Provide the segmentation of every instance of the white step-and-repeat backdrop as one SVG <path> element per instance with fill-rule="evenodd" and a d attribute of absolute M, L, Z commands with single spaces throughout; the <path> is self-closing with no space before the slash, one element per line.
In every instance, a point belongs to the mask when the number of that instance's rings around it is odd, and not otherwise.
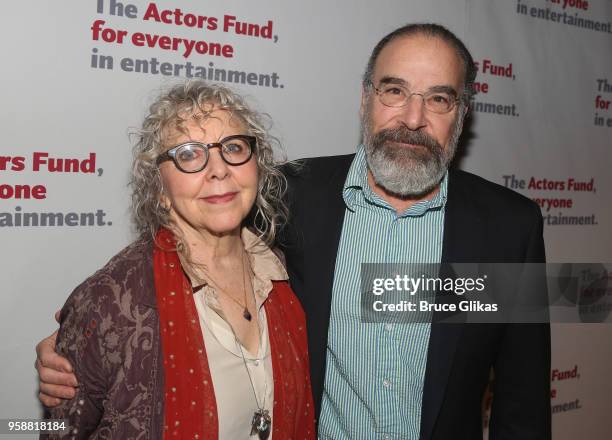
<path fill-rule="evenodd" d="M 2 46 L 0 169 L 0 324 L 2 368 L 0 378 L 0 418 L 35 418 L 41 413 L 35 399 L 34 344 L 56 327 L 52 317 L 72 289 L 134 238 L 129 222 L 127 181 L 130 158 L 129 129 L 138 126 L 154 94 L 179 78 L 198 77 L 225 82 L 245 94 L 274 120 L 273 132 L 280 138 L 289 158 L 353 152 L 359 139 L 360 77 L 372 47 L 384 34 L 407 22 L 430 21 L 444 24 L 464 39 L 479 65 L 478 88 L 459 166 L 537 200 L 544 216 L 548 260 L 552 262 L 610 262 L 612 257 L 612 2 L 608 0 L 392 0 L 376 2 L 359 0 L 291 2 L 280 0 L 168 0 L 162 1 L 68 0 L 60 2 L 4 2 L 0 22 Z M 553 326 L 552 402 L 554 439 L 612 439 L 612 325 L 587 323 Z"/>

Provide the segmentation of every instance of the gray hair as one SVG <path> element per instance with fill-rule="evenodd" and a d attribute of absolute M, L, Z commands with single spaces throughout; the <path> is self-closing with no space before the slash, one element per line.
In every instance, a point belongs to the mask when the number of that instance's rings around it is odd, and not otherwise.
<path fill-rule="evenodd" d="M 453 33 L 442 25 L 431 23 L 412 23 L 401 27 L 393 31 L 380 40 L 373 50 L 368 61 L 363 77 L 362 84 L 364 90 L 368 90 L 372 85 L 372 79 L 375 66 L 377 59 L 384 47 L 392 41 L 398 38 L 416 35 L 421 35 L 439 38 L 447 43 L 454 49 L 463 63 L 464 69 L 464 89 L 461 99 L 462 109 L 468 106 L 471 99 L 474 93 L 473 85 L 477 74 L 477 69 L 471 54 L 462 41 Z"/>
<path fill-rule="evenodd" d="M 256 158 L 259 178 L 257 194 L 254 207 L 247 221 L 252 228 L 266 244 L 272 244 L 280 227 L 286 222 L 287 208 L 283 200 L 287 185 L 286 179 L 275 165 L 274 147 L 280 146 L 278 140 L 269 134 L 270 120 L 269 116 L 255 111 L 246 103 L 245 99 L 225 86 L 208 83 L 202 80 L 190 80 L 174 86 L 164 92 L 152 103 L 140 129 L 135 132 L 136 140 L 133 150 L 133 161 L 130 184 L 132 191 L 132 217 L 138 232 L 154 235 L 160 227 L 172 227 L 169 208 L 163 205 L 160 198 L 163 190 L 161 175 L 155 159 L 168 147 L 163 143 L 169 131 L 174 130 L 184 131 L 182 124 L 192 117 L 200 115 L 205 119 L 210 112 L 211 104 L 215 109 L 227 111 L 245 125 L 249 134 L 255 136 L 257 140 Z"/>

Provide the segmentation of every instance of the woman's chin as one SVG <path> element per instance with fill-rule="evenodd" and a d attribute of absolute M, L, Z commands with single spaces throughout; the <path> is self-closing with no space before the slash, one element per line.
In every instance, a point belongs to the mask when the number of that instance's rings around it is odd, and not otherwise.
<path fill-rule="evenodd" d="M 194 229 L 199 233 L 210 234 L 208 235 L 219 236 L 236 235 L 240 233 L 242 220 L 237 221 L 229 219 L 225 221 L 213 222 L 209 222 L 206 224 L 198 224 L 194 225 Z"/>
<path fill-rule="evenodd" d="M 215 236 L 223 236 L 235 234 L 239 234 L 243 220 L 242 216 L 229 213 L 214 215 L 206 215 L 206 219 L 198 218 L 188 218 L 188 216 L 181 216 L 174 214 L 173 222 L 181 233 L 190 235 L 192 233 L 203 234 L 207 234 Z"/>

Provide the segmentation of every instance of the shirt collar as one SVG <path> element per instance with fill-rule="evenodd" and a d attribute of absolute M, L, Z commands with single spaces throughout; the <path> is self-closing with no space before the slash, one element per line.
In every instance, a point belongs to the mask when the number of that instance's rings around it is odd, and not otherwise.
<path fill-rule="evenodd" d="M 348 172 L 343 188 L 343 198 L 348 209 L 355 211 L 357 207 L 362 205 L 363 200 L 361 199 L 371 200 L 370 193 L 372 193 L 367 180 L 367 175 L 368 169 L 363 145 L 360 145 L 357 150 L 354 158 Z"/>
<path fill-rule="evenodd" d="M 367 177 L 368 171 L 365 152 L 365 148 L 362 143 L 358 148 L 348 173 L 343 188 L 343 198 L 348 209 L 354 211 L 360 207 L 366 207 L 377 206 L 388 210 L 395 211 L 384 199 L 372 191 L 369 185 Z M 440 184 L 440 189 L 436 195 L 431 199 L 418 202 L 403 213 L 398 217 L 415 216 L 420 216 L 430 210 L 439 209 L 445 206 L 447 198 L 448 176 L 448 172 L 446 172 Z"/>
<path fill-rule="evenodd" d="M 254 233 L 246 228 L 242 228 L 242 238 L 245 248 L 252 270 L 256 277 L 264 281 L 281 281 L 288 280 L 288 274 L 283 264 L 277 255 Z"/>

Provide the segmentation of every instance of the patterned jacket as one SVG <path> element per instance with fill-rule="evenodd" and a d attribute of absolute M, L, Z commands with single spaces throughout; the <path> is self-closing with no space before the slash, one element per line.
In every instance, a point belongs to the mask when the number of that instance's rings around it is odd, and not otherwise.
<path fill-rule="evenodd" d="M 107 265 L 76 288 L 65 303 L 61 313 L 61 323 L 56 350 L 71 361 L 79 382 L 76 397 L 50 410 L 50 418 L 67 419 L 73 429 L 60 435 L 48 438 L 99 438 L 150 439 L 162 438 L 164 385 L 163 358 L 159 333 L 159 317 L 157 312 L 152 260 L 153 245 L 151 240 L 142 239 L 130 245 L 110 260 Z"/>

